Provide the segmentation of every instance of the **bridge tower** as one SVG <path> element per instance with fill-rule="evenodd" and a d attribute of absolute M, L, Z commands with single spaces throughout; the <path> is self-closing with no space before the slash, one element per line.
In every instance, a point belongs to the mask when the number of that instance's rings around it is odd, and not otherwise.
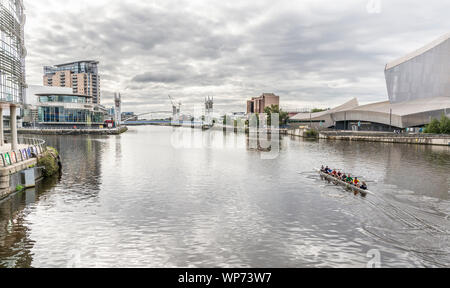
<path fill-rule="evenodd" d="M 215 98 L 207 96 L 209 97 L 205 98 L 205 119 L 206 125 L 212 125 L 212 116 L 214 108 L 214 99 Z"/>
<path fill-rule="evenodd" d="M 115 103 L 114 120 L 116 127 L 122 126 L 121 125 L 121 94 L 119 93 L 115 93 L 114 95 Z"/>

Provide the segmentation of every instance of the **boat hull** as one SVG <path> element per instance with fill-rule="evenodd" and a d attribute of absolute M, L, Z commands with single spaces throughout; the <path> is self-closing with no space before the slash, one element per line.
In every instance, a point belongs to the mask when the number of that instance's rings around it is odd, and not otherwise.
<path fill-rule="evenodd" d="M 359 194 L 364 197 L 368 195 L 370 193 L 366 190 L 361 189 L 355 186 L 345 182 L 325 173 L 321 172 L 319 172 L 322 178 L 323 178 L 335 184 L 343 187 L 354 192 L 355 194 Z"/>

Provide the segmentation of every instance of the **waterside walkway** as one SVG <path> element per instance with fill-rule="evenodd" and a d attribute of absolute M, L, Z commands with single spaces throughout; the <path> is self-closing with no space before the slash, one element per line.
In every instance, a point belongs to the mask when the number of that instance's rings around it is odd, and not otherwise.
<path fill-rule="evenodd" d="M 45 135 L 118 135 L 128 131 L 128 128 L 125 126 L 118 128 L 105 129 L 91 128 L 82 128 L 76 129 L 72 128 L 66 129 L 68 128 L 22 128 L 18 129 L 18 134 Z"/>

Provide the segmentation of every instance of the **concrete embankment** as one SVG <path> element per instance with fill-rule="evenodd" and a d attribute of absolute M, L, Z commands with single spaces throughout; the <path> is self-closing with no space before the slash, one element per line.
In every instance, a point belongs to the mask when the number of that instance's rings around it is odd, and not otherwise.
<path fill-rule="evenodd" d="M 14 158 L 9 158 L 13 162 L 9 162 L 0 167 L 0 200 L 4 199 L 13 194 L 35 186 L 37 182 L 43 178 L 52 176 L 60 172 L 62 166 L 58 152 L 54 149 L 49 147 L 44 150 L 40 145 L 39 147 L 35 146 L 33 150 L 34 155 L 28 156 L 26 153 L 22 154 L 14 154 Z"/>
<path fill-rule="evenodd" d="M 42 135 L 119 135 L 129 130 L 125 125 L 124 127 L 109 129 L 30 129 L 22 128 L 18 130 L 19 134 Z"/>
<path fill-rule="evenodd" d="M 413 134 L 400 134 L 377 132 L 369 132 L 335 131 L 322 131 L 318 134 L 320 139 L 334 140 L 353 141 L 379 142 L 388 143 L 428 145 L 450 146 L 450 136 L 448 135 Z M 303 137 L 306 130 L 298 129 L 288 131 L 288 135 Z"/>
<path fill-rule="evenodd" d="M 416 134 L 401 134 L 387 133 L 365 132 L 348 132 L 328 131 L 325 132 L 321 132 L 319 137 L 322 139 L 336 140 L 361 141 L 391 143 L 410 144 L 429 145 L 450 146 L 450 135 L 438 135 Z"/>

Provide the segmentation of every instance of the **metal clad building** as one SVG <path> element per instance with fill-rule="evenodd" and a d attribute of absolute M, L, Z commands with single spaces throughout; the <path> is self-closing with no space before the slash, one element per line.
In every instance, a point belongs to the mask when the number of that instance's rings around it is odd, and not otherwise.
<path fill-rule="evenodd" d="M 359 106 L 358 102 L 354 100 L 334 109 L 319 113 L 300 113 L 290 119 L 295 122 L 301 124 L 346 130 L 356 129 L 370 131 L 391 131 L 401 129 L 422 127 L 435 119 L 439 119 L 442 114 L 450 116 L 450 32 L 420 49 L 386 65 L 385 72 L 389 101 L 368 104 Z"/>
<path fill-rule="evenodd" d="M 418 99 L 440 97 L 450 97 L 450 32 L 424 47 L 393 62 L 386 65 L 385 74 L 389 98 L 391 103 L 396 103 L 409 101 Z"/>

